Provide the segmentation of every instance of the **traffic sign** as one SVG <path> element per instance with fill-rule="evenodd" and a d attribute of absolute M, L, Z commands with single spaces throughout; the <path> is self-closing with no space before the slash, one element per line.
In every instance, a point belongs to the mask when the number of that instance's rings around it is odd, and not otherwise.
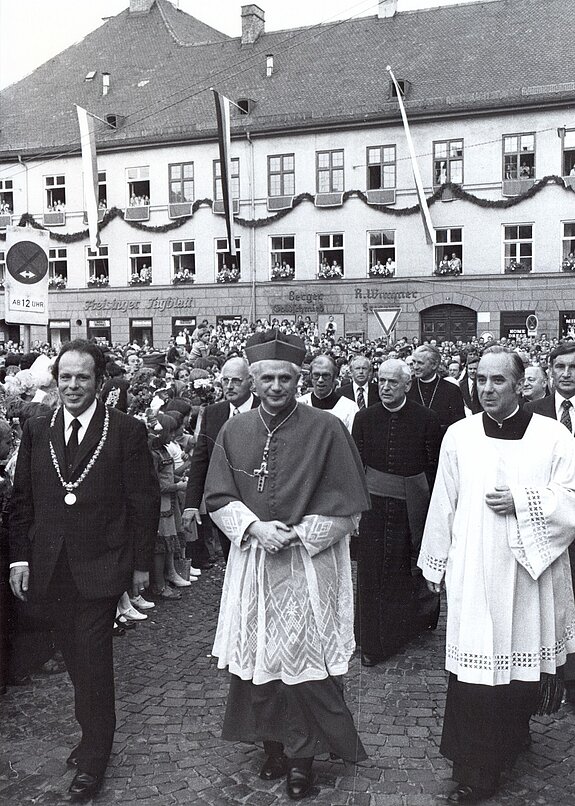
<path fill-rule="evenodd" d="M 8 227 L 6 233 L 5 315 L 5 322 L 13 324 L 31 324 L 44 325 L 48 323 L 48 304 L 49 232 L 28 227 Z"/>
<path fill-rule="evenodd" d="M 398 318 L 401 312 L 401 308 L 397 308 L 393 309 L 381 309 L 379 310 L 373 309 L 373 312 L 377 318 L 386 336 L 389 336 L 394 329 Z"/>

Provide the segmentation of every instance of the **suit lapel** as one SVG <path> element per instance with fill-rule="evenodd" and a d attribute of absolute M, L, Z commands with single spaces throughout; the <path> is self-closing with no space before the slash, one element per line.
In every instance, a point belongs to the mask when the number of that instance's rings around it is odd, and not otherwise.
<path fill-rule="evenodd" d="M 78 447 L 72 471 L 72 476 L 74 475 L 77 468 L 86 463 L 86 458 L 93 452 L 101 437 L 104 418 L 104 405 L 99 402 L 84 436 Z"/>
<path fill-rule="evenodd" d="M 56 416 L 54 424 L 49 430 L 49 437 L 52 445 L 63 477 L 66 478 L 66 460 L 65 451 L 64 428 L 64 423 L 63 408 L 61 407 Z"/>

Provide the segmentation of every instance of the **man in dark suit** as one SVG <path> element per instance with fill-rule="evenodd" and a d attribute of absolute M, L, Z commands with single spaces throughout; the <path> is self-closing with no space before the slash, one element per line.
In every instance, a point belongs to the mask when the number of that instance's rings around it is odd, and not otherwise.
<path fill-rule="evenodd" d="M 560 345 L 550 352 L 549 361 L 553 393 L 537 400 L 525 403 L 524 410 L 559 420 L 571 433 L 575 435 L 575 342 L 570 341 Z M 567 691 L 568 702 L 575 703 L 575 655 L 571 654 L 567 656 L 564 674 L 564 680 Z M 569 546 L 569 554 L 571 566 L 572 582 L 575 590 L 575 541 Z"/>
<path fill-rule="evenodd" d="M 342 395 L 356 402 L 360 410 L 379 402 L 379 398 L 377 384 L 371 383 L 372 375 L 372 366 L 370 361 L 366 356 L 360 355 L 355 355 L 349 363 L 351 373 L 352 381 L 342 384 L 339 390 Z"/>
<path fill-rule="evenodd" d="M 210 460 L 217 437 L 222 426 L 231 417 L 257 407 L 261 401 L 251 392 L 252 382 L 247 362 L 243 358 L 235 357 L 228 360 L 222 368 L 222 381 L 225 400 L 208 406 L 204 410 L 197 441 L 192 454 L 183 514 L 183 527 L 190 529 L 194 521 L 201 527 L 202 519 L 200 512 L 203 498 L 205 481 Z M 230 546 L 229 539 L 218 530 L 218 534 L 225 560 L 229 555 Z"/>
<path fill-rule="evenodd" d="M 112 634 L 117 600 L 127 588 L 141 593 L 148 583 L 148 575 L 159 516 L 159 489 L 148 448 L 146 430 L 144 424 L 96 400 L 105 369 L 105 357 L 96 345 L 81 339 L 64 344 L 53 367 L 62 405 L 52 416 L 45 415 L 29 419 L 24 427 L 15 474 L 10 522 L 10 584 L 13 592 L 38 617 L 53 625 L 74 687 L 76 716 L 83 735 L 67 762 L 78 770 L 69 789 L 71 801 L 86 801 L 99 791 L 112 746 L 115 724 Z"/>
<path fill-rule="evenodd" d="M 466 365 L 466 370 L 464 375 L 459 382 L 459 387 L 461 391 L 466 413 L 476 414 L 482 411 L 477 392 L 476 379 L 477 368 L 480 358 L 478 354 L 468 354 Z"/>
<path fill-rule="evenodd" d="M 465 417 L 463 400 L 460 389 L 454 384 L 439 377 L 437 371 L 441 362 L 441 356 L 439 350 L 432 345 L 425 344 L 415 350 L 412 357 L 412 367 L 414 375 L 414 379 L 411 387 L 407 393 L 409 399 L 434 411 L 439 418 L 443 435 L 449 426 Z"/>

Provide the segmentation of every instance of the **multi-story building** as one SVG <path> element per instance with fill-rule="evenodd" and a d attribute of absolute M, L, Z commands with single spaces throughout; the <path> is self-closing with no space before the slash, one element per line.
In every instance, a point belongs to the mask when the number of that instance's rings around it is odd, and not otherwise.
<path fill-rule="evenodd" d="M 50 230 L 50 319 L 48 330 L 34 326 L 31 337 L 56 341 L 75 336 L 103 336 L 117 343 L 139 338 L 163 345 L 169 335 L 198 320 L 235 317 L 292 319 L 302 314 L 323 324 L 330 318 L 341 332 L 382 335 L 375 311 L 400 310 L 397 334 L 452 339 L 490 332 L 496 337 L 524 330 L 530 314 L 531 332 L 559 335 L 575 329 L 575 86 L 571 38 L 565 34 L 565 0 L 491 0 L 398 14 L 395 0 L 381 0 L 377 15 L 278 32 L 265 32 L 264 12 L 256 5 L 242 6 L 242 37 L 232 38 L 175 9 L 167 0 L 130 0 L 129 8 L 1 94 L 0 165 L 0 226 L 32 222 Z M 88 246 L 76 103 L 97 117 L 101 245 L 95 253 Z M 215 112 L 211 86 L 233 100 L 231 153 L 237 259 L 231 265 L 223 213 Z M 387 65 L 391 66 L 402 90 L 435 233 L 435 244 L 427 245 L 420 217 L 407 142 Z M 6 338 L 17 336 L 18 328 L 1 323 Z M 6 269 L 0 241 L 0 272 Z"/>

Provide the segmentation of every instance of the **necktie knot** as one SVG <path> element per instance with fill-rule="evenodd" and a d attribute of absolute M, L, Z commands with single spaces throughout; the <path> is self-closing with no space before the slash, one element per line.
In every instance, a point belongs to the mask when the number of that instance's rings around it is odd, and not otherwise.
<path fill-rule="evenodd" d="M 562 408 L 566 411 L 568 411 L 572 406 L 572 404 L 570 400 L 565 399 L 562 403 Z"/>

